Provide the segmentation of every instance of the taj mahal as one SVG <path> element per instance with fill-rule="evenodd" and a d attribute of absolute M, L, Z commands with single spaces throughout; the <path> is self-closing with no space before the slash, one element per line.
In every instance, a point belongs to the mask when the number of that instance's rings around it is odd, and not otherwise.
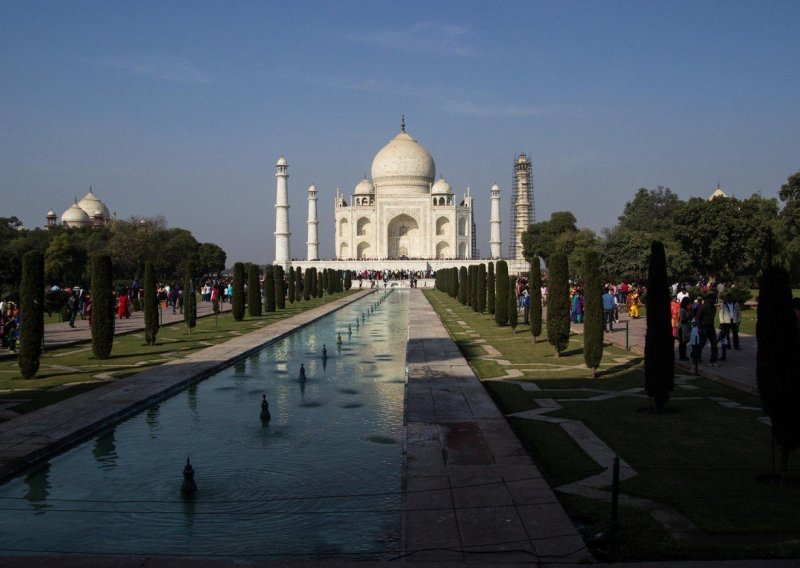
<path fill-rule="evenodd" d="M 308 189 L 307 247 L 305 260 L 290 260 L 289 239 L 288 161 L 282 155 L 276 165 L 276 202 L 275 263 L 288 267 L 347 268 L 355 270 L 392 267 L 420 270 L 432 270 L 481 262 L 477 255 L 473 197 L 469 188 L 458 196 L 443 177 L 436 179 L 436 167 L 432 155 L 407 132 L 403 118 L 399 133 L 377 152 L 371 163 L 371 179 L 366 176 L 358 182 L 349 198 L 337 187 L 334 199 L 334 234 L 335 260 L 319 260 L 318 207 L 318 191 L 313 183 Z M 527 270 L 522 253 L 521 236 L 533 220 L 533 207 L 530 160 L 521 153 L 514 166 L 515 194 L 512 198 L 512 227 L 508 259 L 512 270 Z M 500 188 L 495 183 L 490 189 L 490 256 L 483 262 L 502 259 Z"/>

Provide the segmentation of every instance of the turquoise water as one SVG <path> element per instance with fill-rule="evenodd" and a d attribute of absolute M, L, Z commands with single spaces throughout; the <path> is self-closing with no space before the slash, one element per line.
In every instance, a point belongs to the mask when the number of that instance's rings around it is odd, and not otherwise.
<path fill-rule="evenodd" d="M 403 410 L 408 313 L 408 293 L 392 290 L 378 307 L 372 308 L 385 292 L 362 299 L 210 378 L 116 426 L 89 441 L 34 468 L 0 487 L 0 554 L 54 553 L 180 555 L 260 557 L 315 557 L 382 558 L 399 552 Z M 180 490 L 187 456 L 194 467 L 198 493 L 192 498 L 183 497 Z M 259 419 L 261 395 L 266 394 L 272 417 L 267 424 Z M 307 381 L 298 381 L 299 365 L 304 364 Z M 323 343 L 327 346 L 328 360 L 321 358 Z"/>

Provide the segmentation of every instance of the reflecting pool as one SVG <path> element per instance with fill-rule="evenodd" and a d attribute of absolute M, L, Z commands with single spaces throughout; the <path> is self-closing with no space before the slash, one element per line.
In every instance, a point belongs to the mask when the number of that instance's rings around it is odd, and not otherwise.
<path fill-rule="evenodd" d="M 190 388 L 0 486 L 0 554 L 53 553 L 180 555 L 260 557 L 316 557 L 380 558 L 399 553 L 403 409 L 409 294 L 398 290 L 368 296 Z M 199 491 L 191 498 L 181 496 L 182 470 L 190 457 Z M 270 422 L 259 419 L 263 394 L 269 400 Z M 298 380 L 301 363 L 307 380 Z"/>

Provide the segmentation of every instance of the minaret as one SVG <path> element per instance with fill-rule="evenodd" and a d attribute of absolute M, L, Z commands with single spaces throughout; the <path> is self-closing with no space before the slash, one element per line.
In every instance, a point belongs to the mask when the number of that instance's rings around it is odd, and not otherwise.
<path fill-rule="evenodd" d="M 308 189 L 308 219 L 307 223 L 308 227 L 307 256 L 307 260 L 318 260 L 318 248 L 319 244 L 318 233 L 317 202 L 317 189 L 313 183 Z"/>
<path fill-rule="evenodd" d="M 277 188 L 276 203 L 276 220 L 275 241 L 276 246 L 275 257 L 275 263 L 281 265 L 285 268 L 288 266 L 290 258 L 290 251 L 289 240 L 291 234 L 289 230 L 289 211 L 288 188 L 288 163 L 282 155 L 276 165 L 276 184 Z"/>
<path fill-rule="evenodd" d="M 527 154 L 522 153 L 515 159 L 511 203 L 511 224 L 509 250 L 509 258 L 519 260 L 524 259 L 522 239 L 522 235 L 528 230 L 529 226 L 535 219 L 533 203 L 532 164 Z"/>
<path fill-rule="evenodd" d="M 495 182 L 491 189 L 490 234 L 490 255 L 492 259 L 500 259 L 502 254 L 501 249 L 502 244 L 501 237 L 500 188 Z"/>

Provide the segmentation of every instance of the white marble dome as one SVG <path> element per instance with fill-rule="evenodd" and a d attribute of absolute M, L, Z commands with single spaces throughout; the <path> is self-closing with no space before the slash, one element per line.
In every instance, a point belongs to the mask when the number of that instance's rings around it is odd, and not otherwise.
<path fill-rule="evenodd" d="M 367 178 L 363 178 L 355 187 L 354 194 L 358 195 L 371 194 L 375 194 L 375 189 L 373 184 Z"/>
<path fill-rule="evenodd" d="M 89 192 L 76 204 L 91 217 L 95 216 L 95 213 L 99 211 L 102 215 L 104 220 L 110 220 L 110 213 L 105 204 L 94 195 L 92 189 L 90 188 Z"/>
<path fill-rule="evenodd" d="M 77 228 L 91 225 L 91 219 L 87 212 L 85 211 L 76 202 L 61 215 L 61 223 L 71 228 Z"/>
<path fill-rule="evenodd" d="M 432 187 L 431 194 L 452 194 L 452 190 L 450 185 L 444 178 L 440 178 Z"/>
<path fill-rule="evenodd" d="M 427 189 L 434 180 L 435 176 L 435 163 L 429 152 L 405 131 L 401 132 L 379 151 L 373 159 L 371 173 L 376 186 L 395 184 L 411 186 L 422 185 Z"/>
<path fill-rule="evenodd" d="M 281 156 L 278 161 L 277 160 L 276 166 L 288 166 L 288 162 L 287 161 L 283 155 L 281 155 Z"/>

